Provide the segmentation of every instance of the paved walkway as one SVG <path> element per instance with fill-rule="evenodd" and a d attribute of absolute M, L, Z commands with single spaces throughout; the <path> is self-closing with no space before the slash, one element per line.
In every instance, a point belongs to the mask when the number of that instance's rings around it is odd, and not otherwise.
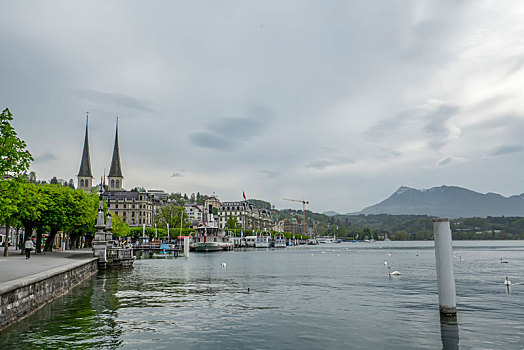
<path fill-rule="evenodd" d="M 26 260 L 25 255 L 20 255 L 20 250 L 15 250 L 10 248 L 8 257 L 3 257 L 3 247 L 0 247 L 0 283 L 16 280 L 27 277 L 70 264 L 77 261 L 84 260 L 88 260 L 93 257 L 92 249 L 90 248 L 60 252 L 47 252 L 39 254 L 31 253 L 31 258 Z"/>

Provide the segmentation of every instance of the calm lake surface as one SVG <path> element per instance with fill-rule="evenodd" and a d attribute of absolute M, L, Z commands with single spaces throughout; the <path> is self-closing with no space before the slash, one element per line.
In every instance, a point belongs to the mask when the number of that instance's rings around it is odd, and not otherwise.
<path fill-rule="evenodd" d="M 191 255 L 189 259 L 138 259 L 133 269 L 100 273 L 17 324 L 0 333 L 0 349 L 87 349 L 91 348 L 102 349 L 330 349 L 524 349 L 524 241 L 454 241 L 454 265 L 457 293 L 458 324 L 441 323 L 439 318 L 434 249 L 434 242 L 395 242 L 347 243 L 289 248 L 278 250 L 252 250 Z M 403 275 L 390 278 L 384 265 L 385 260 Z M 510 294 L 503 284 L 506 274 L 512 282 Z M 502 265 L 501 258 L 510 262 Z"/>

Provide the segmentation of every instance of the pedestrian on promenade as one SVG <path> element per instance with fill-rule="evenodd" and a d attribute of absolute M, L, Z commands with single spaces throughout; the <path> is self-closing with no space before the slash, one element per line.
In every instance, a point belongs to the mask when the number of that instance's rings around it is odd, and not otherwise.
<path fill-rule="evenodd" d="M 25 249 L 26 259 L 29 259 L 30 257 L 30 253 L 33 248 L 33 243 L 30 237 L 29 236 L 26 240 L 25 245 Z"/>

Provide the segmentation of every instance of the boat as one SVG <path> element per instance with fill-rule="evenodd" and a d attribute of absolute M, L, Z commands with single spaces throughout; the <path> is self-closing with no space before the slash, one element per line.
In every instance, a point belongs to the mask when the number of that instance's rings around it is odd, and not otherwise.
<path fill-rule="evenodd" d="M 274 237 L 274 247 L 277 248 L 286 248 L 286 239 L 284 235 L 283 234 L 279 234 Z"/>
<path fill-rule="evenodd" d="M 212 205 L 209 205 L 209 213 L 208 217 L 210 218 L 206 224 L 202 225 L 195 229 L 195 252 L 207 252 L 227 250 L 232 250 L 234 246 L 232 237 L 226 235 L 224 230 L 218 227 L 218 222 L 214 221 L 212 209 Z"/>
<path fill-rule="evenodd" d="M 248 247 L 255 247 L 256 239 L 257 241 L 257 236 L 246 236 L 245 239 L 245 246 Z"/>
<path fill-rule="evenodd" d="M 174 254 L 173 247 L 172 247 L 168 244 L 161 243 L 160 248 L 161 249 L 158 253 L 154 253 L 153 252 L 152 257 L 157 258 L 163 258 L 170 257 L 174 257 Z"/>
<path fill-rule="evenodd" d="M 319 241 L 317 239 L 311 238 L 307 240 L 307 245 L 315 245 L 319 244 Z"/>
<path fill-rule="evenodd" d="M 271 247 L 271 238 L 269 234 L 262 234 L 259 236 L 257 236 L 255 243 L 255 247 L 258 248 L 267 248 Z"/>

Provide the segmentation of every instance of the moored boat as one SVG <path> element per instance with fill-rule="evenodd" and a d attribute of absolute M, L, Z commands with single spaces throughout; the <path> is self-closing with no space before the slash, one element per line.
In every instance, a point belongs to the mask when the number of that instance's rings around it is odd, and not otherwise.
<path fill-rule="evenodd" d="M 277 248 L 286 248 L 286 239 L 283 234 L 280 233 L 274 237 L 274 247 Z"/>
<path fill-rule="evenodd" d="M 271 245 L 271 238 L 269 234 L 261 234 L 259 237 L 258 235 L 256 239 L 255 246 L 257 248 L 269 248 Z"/>
<path fill-rule="evenodd" d="M 209 215 L 210 219 L 206 224 L 199 227 L 195 229 L 195 246 L 194 250 L 198 252 L 208 252 L 226 250 L 230 250 L 234 248 L 233 240 L 228 236 L 226 236 L 225 231 L 219 228 L 217 222 L 213 220 L 212 206 L 210 204 L 209 211 Z"/>

